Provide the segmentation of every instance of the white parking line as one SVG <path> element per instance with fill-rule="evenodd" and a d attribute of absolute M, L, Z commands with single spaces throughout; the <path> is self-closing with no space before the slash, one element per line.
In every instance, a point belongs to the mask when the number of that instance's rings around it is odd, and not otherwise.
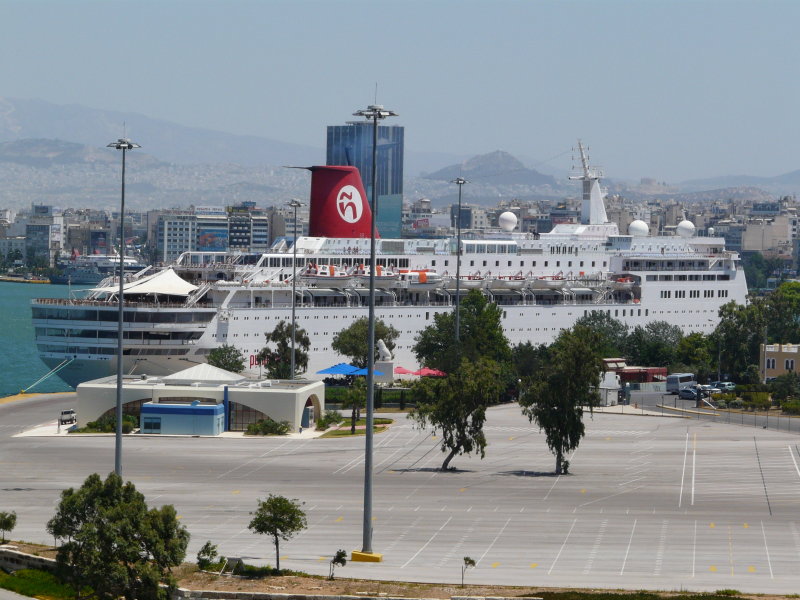
<path fill-rule="evenodd" d="M 689 436 L 687 431 L 686 433 L 684 457 L 679 497 L 679 504 L 678 502 L 679 509 L 682 505 L 682 496 L 684 484 L 685 476 L 686 464 L 688 453 L 688 446 Z"/>
<path fill-rule="evenodd" d="M 512 518 L 509 518 L 496 536 L 487 548 L 486 550 L 481 556 L 476 563 L 476 568 L 478 564 L 479 564 L 494 545 L 502 534 L 510 522 Z"/>
<path fill-rule="evenodd" d="M 638 519 L 635 519 L 632 529 L 627 547 L 622 565 L 620 572 L 620 575 L 623 575 L 629 553 L 634 535 L 634 534 Z"/>
<path fill-rule="evenodd" d="M 774 579 L 770 556 L 768 547 L 767 542 L 765 530 L 764 525 L 762 520 L 761 522 L 761 526 L 767 560 L 771 579 Z"/>
<path fill-rule="evenodd" d="M 405 568 L 409 564 L 422 552 L 444 528 L 452 519 L 454 517 L 450 516 L 447 520 L 431 537 L 404 565 L 400 568 Z"/>
<path fill-rule="evenodd" d="M 800 475 L 800 468 L 799 468 L 793 453 L 792 450 L 791 446 L 787 446 L 789 453 L 797 473 L 799 477 Z"/>
<path fill-rule="evenodd" d="M 549 570 L 548 571 L 548 575 L 551 573 L 565 547 L 573 529 L 578 519 L 574 519 L 569 531 L 567 534 L 565 539 Z"/>

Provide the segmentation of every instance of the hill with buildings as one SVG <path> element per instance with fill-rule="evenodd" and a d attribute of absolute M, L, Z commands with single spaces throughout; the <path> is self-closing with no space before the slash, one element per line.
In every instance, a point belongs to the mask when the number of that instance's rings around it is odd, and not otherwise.
<path fill-rule="evenodd" d="M 462 177 L 474 183 L 480 182 L 496 185 L 523 185 L 533 187 L 545 186 L 556 187 L 556 179 L 552 176 L 543 174 L 533 169 L 526 168 L 522 162 L 507 152 L 498 150 L 490 153 L 473 157 L 459 164 L 451 165 L 429 174 L 423 175 L 425 179 L 444 181 L 451 181 L 458 177 Z"/>

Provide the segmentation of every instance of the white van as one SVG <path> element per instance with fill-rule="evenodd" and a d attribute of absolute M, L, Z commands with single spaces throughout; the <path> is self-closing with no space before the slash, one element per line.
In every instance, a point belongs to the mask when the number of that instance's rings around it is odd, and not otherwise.
<path fill-rule="evenodd" d="M 697 384 L 694 374 L 688 373 L 675 373 L 667 376 L 666 383 L 666 389 L 667 393 L 678 394 L 679 390 L 688 387 L 694 388 Z"/>

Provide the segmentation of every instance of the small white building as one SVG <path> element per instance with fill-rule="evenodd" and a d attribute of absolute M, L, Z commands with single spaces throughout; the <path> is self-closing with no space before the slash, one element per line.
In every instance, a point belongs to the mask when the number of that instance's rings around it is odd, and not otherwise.
<path fill-rule="evenodd" d="M 296 380 L 255 380 L 205 364 L 200 364 L 164 377 L 150 377 L 143 375 L 124 377 L 122 395 L 123 413 L 140 417 L 142 405 L 146 403 L 191 407 L 218 404 L 223 406 L 224 431 L 245 431 L 248 425 L 268 417 L 278 422 L 288 421 L 292 431 L 311 426 L 324 412 L 324 384 L 320 381 Z M 106 414 L 114 415 L 116 407 L 116 375 L 82 383 L 77 388 L 77 404 L 78 426 L 82 427 Z M 187 420 L 193 418 L 190 410 L 185 412 Z M 169 420 L 174 426 L 174 416 Z"/>

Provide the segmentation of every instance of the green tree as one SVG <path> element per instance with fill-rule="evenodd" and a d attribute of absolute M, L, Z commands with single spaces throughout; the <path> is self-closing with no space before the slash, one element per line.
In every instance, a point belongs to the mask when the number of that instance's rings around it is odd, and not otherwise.
<path fill-rule="evenodd" d="M 355 435 L 356 423 L 360 416 L 360 410 L 366 406 L 366 378 L 362 377 L 356 377 L 351 385 L 344 393 L 342 399 L 342 408 L 346 409 L 351 408 L 351 435 Z"/>
<path fill-rule="evenodd" d="M 772 397 L 781 404 L 788 400 L 794 400 L 800 397 L 800 376 L 794 372 L 790 371 L 776 377 L 769 385 L 772 392 Z"/>
<path fill-rule="evenodd" d="M 665 321 L 653 321 L 643 326 L 636 326 L 628 335 L 625 342 L 625 357 L 632 364 L 643 366 L 668 366 L 675 362 L 676 349 L 683 335 L 679 326 L 672 325 Z"/>
<path fill-rule="evenodd" d="M 716 365 L 717 345 L 710 337 L 699 332 L 694 332 L 680 339 L 675 354 L 675 360 L 684 367 L 673 366 L 672 372 L 679 372 L 686 371 L 695 373 L 699 381 L 704 383 L 717 373 L 713 365 Z M 714 351 L 712 356 L 712 346 Z"/>
<path fill-rule="evenodd" d="M 245 367 L 245 358 L 239 349 L 232 345 L 225 344 L 212 350 L 207 357 L 207 363 L 213 366 L 235 373 L 239 373 L 243 371 Z"/>
<path fill-rule="evenodd" d="M 336 566 L 340 566 L 344 567 L 347 562 L 346 557 L 346 553 L 343 549 L 339 549 L 335 554 L 330 561 L 329 568 L 329 579 L 334 581 L 334 572 Z"/>
<path fill-rule="evenodd" d="M 602 359 L 595 349 L 598 343 L 596 333 L 584 327 L 577 327 L 563 331 L 549 349 L 550 359 L 548 368 L 536 372 L 520 400 L 523 414 L 536 423 L 545 433 L 547 444 L 556 457 L 556 475 L 569 470 L 569 462 L 564 459 L 567 454 L 577 448 L 585 432 L 583 420 L 583 407 L 587 405 L 591 409 L 598 404 L 600 376 L 603 366 Z"/>
<path fill-rule="evenodd" d="M 253 517 L 248 527 L 253 532 L 272 536 L 275 547 L 276 559 L 276 569 L 280 572 L 280 552 L 279 548 L 280 540 L 288 541 L 293 535 L 303 530 L 307 527 L 306 515 L 301 508 L 302 503 L 296 500 L 290 500 L 282 496 L 270 494 L 267 500 L 259 500 L 257 510 L 252 513 Z"/>
<path fill-rule="evenodd" d="M 200 570 L 204 570 L 213 564 L 218 556 L 218 550 L 217 545 L 213 544 L 209 539 L 198 552 L 197 557 L 197 564 Z"/>
<path fill-rule="evenodd" d="M 348 357 L 353 365 L 363 368 L 367 366 L 368 358 L 368 318 L 359 318 L 348 327 L 342 330 L 335 335 L 331 344 L 331 348 L 340 355 Z M 375 341 L 383 340 L 390 352 L 395 348 L 395 341 L 399 336 L 399 332 L 393 327 L 379 319 L 375 320 Z"/>
<path fill-rule="evenodd" d="M 416 408 L 408 415 L 422 428 L 429 426 L 436 432 L 441 431 L 441 451 L 448 453 L 440 469 L 445 471 L 455 455 L 476 452 L 483 458 L 485 454 L 486 441 L 483 429 L 488 404 L 497 402 L 504 387 L 500 378 L 501 371 L 500 364 L 488 359 L 480 358 L 474 363 L 464 358 L 459 369 L 442 378 L 436 377 L 423 378 L 414 384 L 413 393 L 416 400 Z"/>
<path fill-rule="evenodd" d="M 534 374 L 538 370 L 546 365 L 548 355 L 546 346 L 542 344 L 534 346 L 531 342 L 527 341 L 516 345 L 511 348 L 513 366 L 517 378 L 521 380 L 525 380 Z"/>
<path fill-rule="evenodd" d="M 90 475 L 78 490 L 71 488 L 63 491 L 55 516 L 47 524 L 47 531 L 56 538 L 66 541 L 59 546 L 57 554 L 57 568 L 63 579 L 79 590 L 87 586 L 93 589 L 97 598 L 113 600 L 123 597 L 129 600 L 166 600 L 170 591 L 161 587 L 162 582 L 173 589 L 176 583 L 169 570 L 183 561 L 190 534 L 178 521 L 174 508 L 170 504 L 157 509 L 148 510 L 144 497 L 130 482 L 124 483 L 118 475 L 111 473 L 104 482 L 97 474 Z"/>
<path fill-rule="evenodd" d="M 772 343 L 800 343 L 800 282 L 792 281 L 781 284 L 766 300 L 767 322 L 769 326 L 769 338 Z"/>
<path fill-rule="evenodd" d="M 459 368 L 462 359 L 475 361 L 481 358 L 486 358 L 506 367 L 511 364 L 511 349 L 502 327 L 502 307 L 489 302 L 478 290 L 472 290 L 460 303 L 460 341 L 457 346 L 454 339 L 455 329 L 455 316 L 453 311 L 435 314 L 433 324 L 425 328 L 416 336 L 413 351 L 421 364 L 450 373 Z M 510 369 L 502 375 L 505 381 L 510 375 Z"/>
<path fill-rule="evenodd" d="M 743 382 L 750 379 L 748 374 L 752 372 L 758 373 L 760 345 L 765 341 L 768 319 L 768 306 L 767 301 L 761 298 L 752 298 L 748 306 L 740 305 L 732 301 L 719 308 L 720 321 L 715 331 L 719 343 L 721 347 L 721 371 L 731 374 L 735 381 Z"/>
<path fill-rule="evenodd" d="M 280 321 L 272 331 L 266 333 L 267 345 L 258 353 L 258 359 L 265 365 L 268 376 L 275 379 L 292 379 L 291 366 L 291 342 L 292 338 L 290 322 Z M 299 327 L 295 327 L 295 377 L 302 374 L 306 371 L 308 363 L 308 351 L 310 347 L 310 340 L 306 331 Z M 275 349 L 270 348 L 269 344 L 275 344 Z"/>
<path fill-rule="evenodd" d="M 597 335 L 598 343 L 597 351 L 603 358 L 619 357 L 623 356 L 628 332 L 627 326 L 619 320 L 612 317 L 605 311 L 593 310 L 588 314 L 580 318 L 575 322 L 574 326 L 582 326 L 587 328 L 592 331 Z"/>
<path fill-rule="evenodd" d="M 5 543 L 5 534 L 6 532 L 10 533 L 14 528 L 17 520 L 17 516 L 16 512 L 13 511 L 9 512 L 0 512 L 0 530 L 2 536 L 2 540 L 0 543 Z"/>

